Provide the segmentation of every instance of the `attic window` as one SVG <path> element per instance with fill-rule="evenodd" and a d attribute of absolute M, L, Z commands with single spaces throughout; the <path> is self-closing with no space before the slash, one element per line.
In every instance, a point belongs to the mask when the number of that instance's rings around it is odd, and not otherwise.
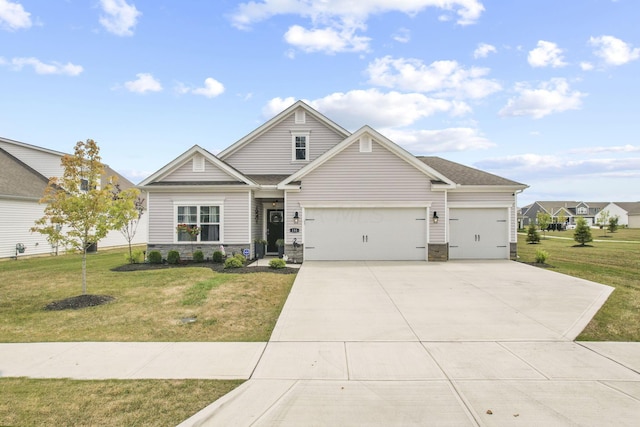
<path fill-rule="evenodd" d="M 360 138 L 359 143 L 359 151 L 362 153 L 368 152 L 372 152 L 372 142 L 371 137 L 367 135 L 364 135 Z"/>
<path fill-rule="evenodd" d="M 200 156 L 197 156 L 192 159 L 192 162 L 193 172 L 204 172 L 205 170 L 205 161 L 204 157 Z"/>
<path fill-rule="evenodd" d="M 298 124 L 305 124 L 306 120 L 306 115 L 304 110 L 300 109 L 299 109 L 295 111 L 295 123 Z"/>
<path fill-rule="evenodd" d="M 292 161 L 309 161 L 309 132 L 292 132 Z"/>

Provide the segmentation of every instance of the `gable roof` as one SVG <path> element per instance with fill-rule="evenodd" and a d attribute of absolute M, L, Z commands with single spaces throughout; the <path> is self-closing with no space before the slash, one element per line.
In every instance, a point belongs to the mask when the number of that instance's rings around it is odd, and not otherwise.
<path fill-rule="evenodd" d="M 7 196 L 5 197 L 24 198 L 36 200 L 41 200 L 49 181 L 46 177 L 6 151 L 0 148 L 0 197 Z"/>
<path fill-rule="evenodd" d="M 367 134 L 378 143 L 388 150 L 416 168 L 432 179 L 446 185 L 452 186 L 455 184 L 446 177 L 428 165 L 420 161 L 414 156 L 387 138 L 370 127 L 366 125 L 326 152 L 309 164 L 290 176 L 279 184 L 277 188 L 283 188 L 288 184 L 297 181 L 323 164 L 341 152 Z"/>
<path fill-rule="evenodd" d="M 197 145 L 194 145 L 188 150 L 153 174 L 141 182 L 138 186 L 159 185 L 178 185 L 182 184 L 191 185 L 197 185 L 230 184 L 230 182 L 219 183 L 219 182 L 178 182 L 169 183 L 157 182 L 169 174 L 182 165 L 196 154 L 200 154 L 208 161 L 212 163 L 230 176 L 243 184 L 250 185 L 255 185 L 255 183 L 240 172 L 208 151 Z M 236 185 L 236 182 L 231 183 Z"/>
<path fill-rule="evenodd" d="M 486 172 L 434 156 L 418 156 L 417 159 L 439 172 L 458 185 L 467 186 L 512 186 L 525 188 L 529 187 L 524 184 L 514 181 Z"/>
<path fill-rule="evenodd" d="M 300 108 L 304 109 L 307 114 L 309 114 L 319 121 L 345 138 L 350 135 L 350 132 L 343 128 L 302 101 L 300 99 L 292 105 L 266 122 L 262 125 L 218 154 L 219 159 L 224 159 L 232 154 L 257 137 L 277 125 L 291 115 L 296 109 Z"/>
<path fill-rule="evenodd" d="M 624 210 L 629 214 L 640 214 L 640 202 L 614 202 L 612 203 L 618 206 Z"/>

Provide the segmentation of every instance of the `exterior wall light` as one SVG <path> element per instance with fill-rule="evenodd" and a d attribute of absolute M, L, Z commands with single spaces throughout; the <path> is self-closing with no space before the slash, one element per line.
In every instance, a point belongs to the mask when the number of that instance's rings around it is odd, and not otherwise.
<path fill-rule="evenodd" d="M 294 224 L 298 224 L 299 222 L 299 212 L 296 211 L 294 214 L 293 219 Z"/>
<path fill-rule="evenodd" d="M 439 218 L 437 214 L 437 211 L 434 211 L 433 214 L 433 223 L 436 224 L 438 223 Z"/>

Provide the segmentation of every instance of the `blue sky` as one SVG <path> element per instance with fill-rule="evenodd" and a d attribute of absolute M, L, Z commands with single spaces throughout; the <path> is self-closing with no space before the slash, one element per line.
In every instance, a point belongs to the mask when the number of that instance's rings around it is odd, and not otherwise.
<path fill-rule="evenodd" d="M 242 1 L 96 0 L 0 0 L 0 136 L 69 153 L 77 141 L 92 138 L 100 144 L 103 161 L 137 183 L 197 143 L 216 154 L 300 98 L 352 132 L 367 123 L 415 155 L 436 155 L 528 184 L 529 188 L 519 198 L 520 205 L 537 200 L 640 201 L 640 37 L 638 0 L 264 0 Z"/>

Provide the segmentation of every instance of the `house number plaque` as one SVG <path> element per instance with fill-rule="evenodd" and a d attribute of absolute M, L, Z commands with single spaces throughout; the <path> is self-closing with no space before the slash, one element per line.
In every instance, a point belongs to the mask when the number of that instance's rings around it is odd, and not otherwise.
<path fill-rule="evenodd" d="M 300 229 L 298 228 L 290 228 L 290 233 L 299 233 L 300 231 Z"/>

